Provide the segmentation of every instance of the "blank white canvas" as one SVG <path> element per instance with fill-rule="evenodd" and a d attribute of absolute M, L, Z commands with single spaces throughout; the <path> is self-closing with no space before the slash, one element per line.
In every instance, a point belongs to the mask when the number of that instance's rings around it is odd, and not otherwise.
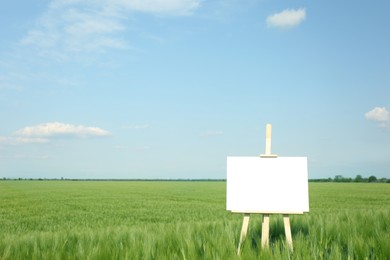
<path fill-rule="evenodd" d="M 249 213 L 280 213 L 301 214 L 309 211 L 308 176 L 307 157 L 285 157 L 271 158 L 249 157 L 227 157 L 227 210 L 234 212 Z"/>

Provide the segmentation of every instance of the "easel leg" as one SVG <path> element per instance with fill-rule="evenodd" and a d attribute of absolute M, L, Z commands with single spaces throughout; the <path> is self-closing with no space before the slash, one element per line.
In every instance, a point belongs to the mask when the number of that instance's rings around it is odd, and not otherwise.
<path fill-rule="evenodd" d="M 250 215 L 249 213 L 245 213 L 244 216 L 241 232 L 240 237 L 240 239 L 237 252 L 238 256 L 240 254 L 240 250 L 243 242 L 246 236 L 248 228 L 249 223 L 249 219 Z"/>
<path fill-rule="evenodd" d="M 261 240 L 262 248 L 270 246 L 269 245 L 269 214 L 263 214 L 262 227 L 262 236 Z"/>
<path fill-rule="evenodd" d="M 285 232 L 285 233 L 287 244 L 290 250 L 293 251 L 293 245 L 291 231 L 289 215 L 283 215 L 284 224 Z"/>

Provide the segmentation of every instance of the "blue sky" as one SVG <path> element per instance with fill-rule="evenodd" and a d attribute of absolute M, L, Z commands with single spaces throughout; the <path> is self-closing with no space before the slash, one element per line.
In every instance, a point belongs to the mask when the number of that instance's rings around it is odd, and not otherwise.
<path fill-rule="evenodd" d="M 28 1 L 17 0 L 0 3 L 0 84 L 0 177 L 18 178 L 226 178 L 226 156 L 256 156 L 264 152 L 266 123 L 273 124 L 272 151 L 280 156 L 309 156 L 309 178 L 333 177 L 340 174 L 347 177 L 364 176 L 390 177 L 390 36 L 388 32 L 390 3 L 386 1 L 303 1 L 167 0 L 95 0 L 56 0 Z"/>

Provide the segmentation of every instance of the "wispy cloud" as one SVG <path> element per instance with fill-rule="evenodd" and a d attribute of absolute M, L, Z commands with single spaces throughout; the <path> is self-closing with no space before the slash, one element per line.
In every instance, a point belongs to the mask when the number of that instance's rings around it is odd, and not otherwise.
<path fill-rule="evenodd" d="M 32 144 L 35 143 L 43 144 L 41 143 L 47 143 L 50 141 L 46 138 L 40 138 L 22 137 L 3 136 L 0 136 L 0 144 L 11 145 Z"/>
<path fill-rule="evenodd" d="M 113 148 L 117 150 L 125 150 L 127 147 L 123 145 L 114 145 Z"/>
<path fill-rule="evenodd" d="M 120 10 L 124 10 L 132 12 L 141 12 L 154 14 L 179 15 L 191 15 L 196 9 L 200 7 L 201 1 L 199 0 L 100 0 L 96 1 L 90 0 L 54 0 L 48 5 L 52 9 L 58 9 L 67 7 L 72 6 L 98 6 L 103 7 L 103 10 L 108 11 L 115 13 Z"/>
<path fill-rule="evenodd" d="M 117 0 L 112 2 L 112 6 L 116 8 L 123 8 L 129 11 L 143 12 L 146 13 L 169 15 L 191 15 L 194 11 L 200 7 L 201 0 L 129 0 Z"/>
<path fill-rule="evenodd" d="M 118 18 L 106 14 L 95 8 L 91 10 L 83 6 L 76 6 L 65 8 L 50 8 L 46 14 L 41 18 L 36 27 L 29 31 L 25 37 L 21 41 L 21 45 L 28 45 L 34 47 L 39 50 L 41 54 L 56 56 L 56 58 L 65 58 L 63 52 L 96 52 L 103 51 L 107 49 L 124 49 L 129 48 L 129 44 L 120 38 L 119 33 L 125 30 L 124 26 Z"/>
<path fill-rule="evenodd" d="M 266 22 L 268 27 L 289 28 L 295 27 L 297 26 L 305 20 L 306 16 L 306 11 L 303 7 L 299 9 L 288 9 L 284 10 L 281 12 L 273 14 L 267 17 Z"/>
<path fill-rule="evenodd" d="M 113 146 L 114 149 L 119 150 L 123 150 L 138 151 L 136 152 L 140 151 L 144 151 L 151 150 L 151 146 L 147 145 L 135 146 L 117 145 Z"/>
<path fill-rule="evenodd" d="M 15 155 L 11 155 L 7 156 L 1 158 L 5 159 L 22 160 L 46 160 L 50 159 L 50 156 L 45 154 L 41 155 L 22 154 L 13 154 Z"/>
<path fill-rule="evenodd" d="M 211 131 L 207 131 L 201 134 L 200 136 L 203 137 L 207 137 L 220 136 L 224 134 L 224 132 L 223 131 L 213 130 L 209 130 Z"/>
<path fill-rule="evenodd" d="M 146 145 L 145 146 L 141 146 L 135 147 L 135 150 L 138 151 L 147 151 L 151 149 L 151 147 Z"/>
<path fill-rule="evenodd" d="M 111 135 L 109 134 L 111 133 L 101 128 L 95 127 L 89 127 L 81 125 L 76 125 L 66 124 L 58 122 L 53 122 L 49 123 L 40 124 L 35 126 L 28 126 L 16 131 L 17 135 L 30 138 L 30 137 L 37 138 L 44 138 L 64 136 L 82 137 L 86 137 L 97 136 L 99 137 Z"/>
<path fill-rule="evenodd" d="M 384 107 L 376 107 L 366 113 L 365 114 L 365 118 L 372 121 L 377 122 L 379 127 L 384 128 L 390 129 L 390 114 L 388 110 Z"/>
<path fill-rule="evenodd" d="M 150 125 L 146 124 L 141 124 L 139 125 L 130 125 L 122 127 L 125 129 L 146 129 L 150 127 Z"/>
<path fill-rule="evenodd" d="M 153 15 L 163 15 L 176 16 L 191 15 L 196 9 L 200 7 L 201 0 L 101 0 L 95 1 L 83 0 L 53 0 L 49 5 L 47 10 L 22 40 L 20 44 L 34 47 L 42 54 L 56 56 L 57 59 L 66 59 L 66 53 L 91 52 L 101 52 L 110 49 L 126 49 L 131 48 L 130 43 L 123 38 L 123 32 L 127 29 L 126 24 L 130 15 L 141 12 Z"/>

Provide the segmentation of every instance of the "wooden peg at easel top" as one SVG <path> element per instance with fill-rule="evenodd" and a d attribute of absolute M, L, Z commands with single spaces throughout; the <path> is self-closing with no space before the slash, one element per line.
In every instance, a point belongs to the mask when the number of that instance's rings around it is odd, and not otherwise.
<path fill-rule="evenodd" d="M 271 154 L 271 147 L 272 131 L 272 126 L 271 124 L 267 124 L 266 127 L 266 141 L 265 154 Z"/>
<path fill-rule="evenodd" d="M 277 158 L 277 155 L 271 153 L 271 148 L 272 130 L 272 125 L 270 124 L 266 124 L 266 139 L 265 154 L 261 154 L 260 157 L 263 158 Z"/>

